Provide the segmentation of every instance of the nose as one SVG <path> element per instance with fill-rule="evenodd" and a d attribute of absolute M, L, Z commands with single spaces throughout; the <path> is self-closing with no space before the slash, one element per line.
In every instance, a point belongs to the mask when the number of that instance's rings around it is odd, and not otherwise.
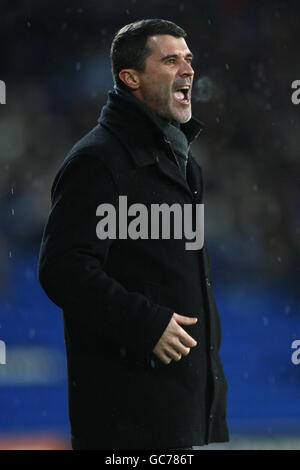
<path fill-rule="evenodd" d="M 179 71 L 179 73 L 181 76 L 185 76 L 192 77 L 194 75 L 194 71 L 191 65 L 191 64 L 184 60 L 182 63 L 182 65 Z"/>

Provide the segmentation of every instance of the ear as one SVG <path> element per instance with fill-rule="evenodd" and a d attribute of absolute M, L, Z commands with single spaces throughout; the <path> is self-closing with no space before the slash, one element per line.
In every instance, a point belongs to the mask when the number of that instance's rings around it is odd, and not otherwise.
<path fill-rule="evenodd" d="M 123 81 L 125 85 L 133 90 L 137 90 L 138 89 L 140 85 L 140 81 L 139 77 L 137 73 L 134 69 L 124 69 L 119 72 L 119 78 Z"/>

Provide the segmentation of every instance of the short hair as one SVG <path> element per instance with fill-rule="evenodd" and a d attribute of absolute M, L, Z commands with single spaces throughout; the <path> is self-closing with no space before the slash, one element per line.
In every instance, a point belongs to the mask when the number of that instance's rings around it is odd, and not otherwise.
<path fill-rule="evenodd" d="M 125 68 L 132 68 L 138 71 L 144 71 L 147 57 L 151 54 L 151 50 L 147 44 L 148 37 L 156 35 L 171 35 L 175 37 L 186 37 L 185 31 L 174 23 L 170 21 L 159 19 L 146 19 L 125 25 L 117 32 L 113 39 L 110 52 L 110 55 L 114 84 L 121 88 L 129 89 L 119 77 L 119 72 Z"/>

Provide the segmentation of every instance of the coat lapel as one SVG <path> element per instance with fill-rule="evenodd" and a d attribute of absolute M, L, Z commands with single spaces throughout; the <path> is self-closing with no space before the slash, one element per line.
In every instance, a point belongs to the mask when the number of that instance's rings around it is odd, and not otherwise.
<path fill-rule="evenodd" d="M 176 184 L 182 189 L 188 193 L 190 197 L 193 197 L 193 194 L 186 180 L 185 180 L 180 168 L 178 167 L 176 162 L 171 160 L 163 151 L 157 151 L 155 157 L 158 170 L 166 177 Z"/>

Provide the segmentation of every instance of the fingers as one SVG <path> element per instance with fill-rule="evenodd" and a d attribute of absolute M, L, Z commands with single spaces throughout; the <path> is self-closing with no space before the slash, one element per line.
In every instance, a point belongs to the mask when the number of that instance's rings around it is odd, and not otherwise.
<path fill-rule="evenodd" d="M 172 360 L 166 353 L 162 352 L 159 355 L 160 360 L 165 364 L 169 364 Z"/>
<path fill-rule="evenodd" d="M 195 347 L 197 343 L 179 324 L 188 325 L 194 324 L 198 321 L 196 317 L 193 318 L 177 314 L 174 312 L 173 316 L 163 334 L 153 350 L 153 351 L 160 359 L 165 364 L 169 364 L 172 360 L 179 361 L 183 356 L 187 356 L 190 352 L 190 347 Z"/>
<path fill-rule="evenodd" d="M 179 339 L 180 338 L 174 338 L 172 342 L 171 341 L 167 350 L 168 354 L 169 354 L 170 351 L 175 351 L 176 356 L 177 355 L 179 354 L 180 356 L 184 355 L 184 356 L 188 355 L 190 351 L 190 347 L 186 347 Z"/>
<path fill-rule="evenodd" d="M 178 337 L 181 343 L 187 348 L 195 347 L 197 345 L 197 341 L 192 338 L 185 330 L 181 328 L 181 331 L 179 332 Z"/>
<path fill-rule="evenodd" d="M 178 341 L 179 342 L 171 346 L 166 347 L 158 352 L 154 351 L 159 357 L 163 363 L 168 364 L 173 360 L 178 361 L 183 357 L 181 356 L 186 356 L 190 353 L 190 348 L 186 347 Z"/>
<path fill-rule="evenodd" d="M 184 347 L 182 344 L 181 346 L 181 354 L 185 356 L 187 356 L 189 354 L 190 350 L 190 348 L 188 347 Z"/>
<path fill-rule="evenodd" d="M 178 336 L 180 340 L 184 345 L 185 346 L 189 348 L 197 345 L 197 343 L 184 329 L 180 327 L 179 333 Z M 174 316 L 173 314 L 174 319 L 178 325 L 182 324 L 187 325 L 195 324 L 198 320 L 198 318 L 196 317 L 189 317 L 177 314 L 174 311 Z"/>
<path fill-rule="evenodd" d="M 189 351 L 188 348 L 181 347 L 185 351 L 182 353 L 175 349 L 171 347 L 170 347 L 157 351 L 153 351 L 159 358 L 164 364 L 168 364 L 173 360 L 178 361 L 182 358 L 182 354 L 187 355 Z"/>
<path fill-rule="evenodd" d="M 166 354 L 172 359 L 176 361 L 179 361 L 181 359 L 182 355 L 182 354 L 175 350 L 176 349 L 169 348 L 166 350 Z"/>
<path fill-rule="evenodd" d="M 183 357 L 181 356 L 186 356 L 190 353 L 190 348 L 185 346 L 177 339 L 178 340 L 173 340 L 171 344 L 168 345 L 165 349 L 166 354 L 176 361 L 178 361 Z"/>
<path fill-rule="evenodd" d="M 174 319 L 175 319 L 177 323 L 187 325 L 195 324 L 197 322 L 198 318 L 196 317 L 189 317 L 181 315 L 178 314 L 174 312 Z"/>

